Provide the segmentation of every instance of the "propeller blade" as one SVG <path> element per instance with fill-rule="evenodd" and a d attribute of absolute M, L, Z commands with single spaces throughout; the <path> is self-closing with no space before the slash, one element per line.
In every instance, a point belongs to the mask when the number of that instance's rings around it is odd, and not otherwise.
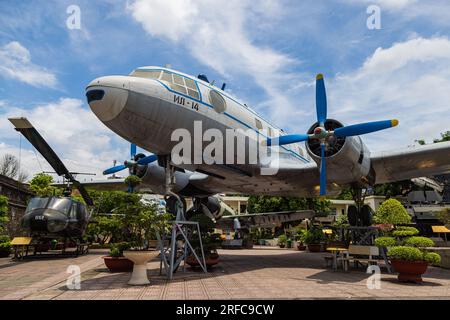
<path fill-rule="evenodd" d="M 146 165 L 151 163 L 157 160 L 157 156 L 155 155 L 152 155 L 145 157 L 138 160 L 137 163 L 139 165 Z"/>
<path fill-rule="evenodd" d="M 395 120 L 389 120 L 373 122 L 366 123 L 347 126 L 335 129 L 334 131 L 334 135 L 340 137 L 344 137 L 361 135 L 378 131 L 386 129 L 397 126 L 399 122 Z"/>
<path fill-rule="evenodd" d="M 267 141 L 267 146 L 271 146 L 284 145 L 305 141 L 309 140 L 309 135 L 307 134 L 297 134 L 295 135 L 289 135 L 281 136 L 274 138 L 268 138 Z"/>
<path fill-rule="evenodd" d="M 127 168 L 127 166 L 123 165 L 118 165 L 120 166 L 116 166 L 108 169 L 103 172 L 103 175 L 107 175 L 115 173 L 123 170 Z"/>
<path fill-rule="evenodd" d="M 137 152 L 137 148 L 135 144 L 132 143 L 130 149 L 130 159 L 134 159 L 135 156 Z"/>
<path fill-rule="evenodd" d="M 320 194 L 321 196 L 325 196 L 326 194 L 326 167 L 325 148 L 325 143 L 322 143 L 321 146 L 321 160 L 320 179 Z"/>
<path fill-rule="evenodd" d="M 323 75 L 319 73 L 316 77 L 316 103 L 317 119 L 320 126 L 323 127 L 327 118 L 327 103 L 326 92 Z"/>

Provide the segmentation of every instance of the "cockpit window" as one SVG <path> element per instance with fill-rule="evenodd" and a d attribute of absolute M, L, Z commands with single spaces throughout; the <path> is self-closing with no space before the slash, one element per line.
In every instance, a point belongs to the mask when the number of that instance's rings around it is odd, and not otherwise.
<path fill-rule="evenodd" d="M 38 209 L 45 208 L 47 204 L 48 200 L 48 198 L 47 198 L 33 197 L 28 204 L 26 211 L 26 212 L 30 212 L 36 209 Z"/>
<path fill-rule="evenodd" d="M 51 198 L 47 207 L 47 208 L 56 210 L 62 212 L 67 215 L 69 212 L 71 208 L 72 202 L 70 199 L 62 198 Z"/>
<path fill-rule="evenodd" d="M 130 76 L 137 77 L 152 79 L 159 79 L 161 72 L 162 71 L 154 70 L 149 70 L 141 69 L 137 69 L 130 74 Z"/>
<path fill-rule="evenodd" d="M 193 98 L 198 100 L 200 97 L 197 86 L 193 80 L 182 76 L 165 71 L 162 72 L 161 80 L 167 82 L 171 89 L 180 93 L 188 95 Z"/>

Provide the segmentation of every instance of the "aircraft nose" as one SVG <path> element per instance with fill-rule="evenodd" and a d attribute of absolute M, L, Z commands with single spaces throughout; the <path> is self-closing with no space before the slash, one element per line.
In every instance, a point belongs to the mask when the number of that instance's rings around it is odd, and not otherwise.
<path fill-rule="evenodd" d="M 110 121 L 117 117 L 125 107 L 128 98 L 129 82 L 129 78 L 125 76 L 109 76 L 97 78 L 89 83 L 86 89 L 86 95 L 88 103 L 91 109 L 101 121 L 105 122 Z"/>

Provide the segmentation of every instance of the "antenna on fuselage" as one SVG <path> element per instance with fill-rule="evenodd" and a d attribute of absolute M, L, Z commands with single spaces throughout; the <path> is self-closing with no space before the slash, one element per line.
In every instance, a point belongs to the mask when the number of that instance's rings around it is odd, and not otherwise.
<path fill-rule="evenodd" d="M 200 74 L 196 77 L 199 79 L 205 81 L 205 82 L 210 83 L 206 75 L 202 74 Z"/>

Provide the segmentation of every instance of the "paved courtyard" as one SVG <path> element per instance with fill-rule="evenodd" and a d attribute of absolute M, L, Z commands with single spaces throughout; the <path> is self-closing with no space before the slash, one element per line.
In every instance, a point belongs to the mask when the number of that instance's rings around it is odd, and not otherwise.
<path fill-rule="evenodd" d="M 207 274 L 188 269 L 184 272 L 178 272 L 173 281 L 167 281 L 164 276 L 159 275 L 159 261 L 153 261 L 148 264 L 148 274 L 151 280 L 151 285 L 140 287 L 128 286 L 129 273 L 109 273 L 101 258 L 107 251 L 92 250 L 89 255 L 73 258 L 31 260 L 20 262 L 15 262 L 5 258 L 0 259 L 0 299 L 224 299 L 364 299 L 368 298 L 385 299 L 450 299 L 450 270 L 438 268 L 430 268 L 425 276 L 423 284 L 400 284 L 396 282 L 396 276 L 383 273 L 381 277 L 381 289 L 367 289 L 367 280 L 370 275 L 361 270 L 353 270 L 347 273 L 340 271 L 336 272 L 326 269 L 322 253 L 317 254 L 289 250 L 256 248 L 251 250 L 220 250 L 221 263 Z M 68 265 L 79 265 L 82 272 L 80 290 L 69 290 L 66 285 Z"/>

